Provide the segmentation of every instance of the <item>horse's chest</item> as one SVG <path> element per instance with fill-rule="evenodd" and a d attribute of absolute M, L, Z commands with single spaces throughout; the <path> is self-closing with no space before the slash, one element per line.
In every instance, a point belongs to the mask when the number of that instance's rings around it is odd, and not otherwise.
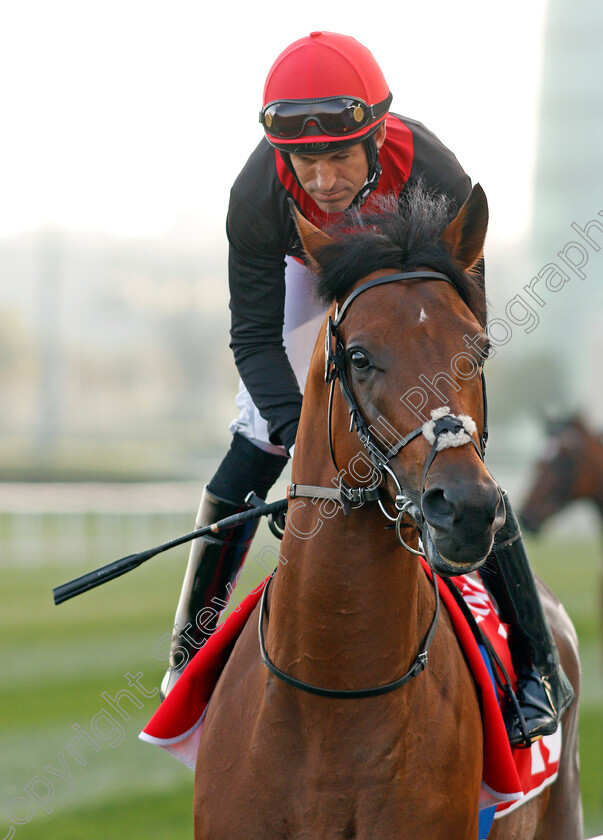
<path fill-rule="evenodd" d="M 206 823 L 196 836 L 200 840 L 263 840 L 268 837 L 286 840 L 361 838 L 367 840 L 407 836 L 410 830 L 414 840 L 468 840 L 476 837 L 477 804 L 481 775 L 481 722 L 471 676 L 462 677 L 462 657 L 455 668 L 442 669 L 439 638 L 429 668 L 399 691 L 377 698 L 354 701 L 339 701 L 307 695 L 268 678 L 254 651 L 255 664 L 235 687 L 238 700 L 236 712 L 215 720 L 209 713 L 200 752 L 197 778 L 198 814 Z"/>

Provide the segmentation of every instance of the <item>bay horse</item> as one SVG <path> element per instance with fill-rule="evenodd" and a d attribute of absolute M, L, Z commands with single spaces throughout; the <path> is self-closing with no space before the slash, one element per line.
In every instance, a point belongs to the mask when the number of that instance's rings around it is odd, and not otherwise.
<path fill-rule="evenodd" d="M 579 501 L 589 501 L 595 506 L 603 523 L 603 442 L 600 436 L 591 430 L 580 416 L 575 415 L 563 420 L 552 421 L 547 424 L 547 436 L 543 455 L 534 466 L 531 481 L 520 514 L 523 528 L 532 533 L 538 533 L 545 521 L 573 503 Z"/>
<path fill-rule="evenodd" d="M 487 225 L 487 203 L 481 187 L 477 187 L 450 225 L 446 203 L 416 190 L 402 211 L 385 209 L 336 241 L 295 213 L 299 232 L 310 263 L 318 270 L 318 292 L 332 304 L 314 351 L 307 380 L 293 462 L 290 501 L 277 569 L 235 646 L 213 694 L 199 743 L 194 788 L 195 840 L 323 840 L 412 838 L 416 840 L 474 840 L 478 835 L 478 797 L 482 775 L 482 729 L 477 691 L 445 608 L 436 627 L 437 591 L 420 565 L 416 527 L 421 526 L 423 549 L 434 572 L 454 576 L 480 567 L 506 514 L 498 486 L 484 465 L 485 415 L 482 363 L 487 352 L 485 289 L 471 269 L 481 256 Z M 564 744 L 558 783 L 496 823 L 491 836 L 499 840 L 577 840 L 582 836 L 577 761 L 577 702 L 563 716 Z M 549 591 L 543 590 L 544 604 L 555 633 L 563 666 L 578 694 L 579 674 L 575 634 L 563 609 Z M 418 402 L 427 382 L 437 392 L 431 421 Z"/>
<path fill-rule="evenodd" d="M 530 484 L 519 515 L 523 529 L 533 534 L 539 534 L 545 522 L 567 507 L 579 501 L 591 503 L 597 511 L 603 525 L 603 441 L 600 435 L 593 431 L 579 414 L 563 419 L 552 420 L 547 423 L 547 435 L 543 454 L 534 466 Z M 603 617 L 603 573 L 599 585 L 599 613 Z"/>

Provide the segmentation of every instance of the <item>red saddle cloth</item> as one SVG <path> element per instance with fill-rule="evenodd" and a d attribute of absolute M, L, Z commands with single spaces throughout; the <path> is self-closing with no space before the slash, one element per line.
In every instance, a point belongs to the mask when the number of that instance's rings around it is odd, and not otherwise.
<path fill-rule="evenodd" d="M 510 748 L 500 709 L 502 693 L 495 688 L 489 668 L 469 622 L 444 582 L 438 579 L 439 593 L 451 616 L 456 633 L 481 695 L 482 704 L 484 768 L 479 808 L 497 807 L 497 816 L 523 804 L 556 779 L 561 748 L 561 727 L 554 735 L 545 737 L 528 749 Z M 262 587 L 248 596 L 234 612 L 223 622 L 191 661 L 174 687 L 153 716 L 139 737 L 166 750 L 193 769 L 205 715 L 214 689 L 237 639 L 261 596 Z M 512 676 L 512 666 L 507 641 L 507 629 L 500 621 L 495 606 L 481 582 L 475 575 L 458 577 L 453 579 L 481 630 L 486 634 L 508 673 Z M 427 564 L 423 562 L 426 574 L 430 575 Z"/>

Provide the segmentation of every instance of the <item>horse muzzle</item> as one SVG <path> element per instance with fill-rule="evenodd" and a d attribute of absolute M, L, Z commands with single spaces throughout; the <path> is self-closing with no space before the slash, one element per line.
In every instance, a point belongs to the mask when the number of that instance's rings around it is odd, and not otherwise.
<path fill-rule="evenodd" d="M 535 535 L 540 532 L 543 518 L 541 516 L 537 516 L 526 510 L 519 512 L 518 519 L 522 530 L 530 534 Z"/>
<path fill-rule="evenodd" d="M 421 500 L 421 506 L 424 522 L 422 541 L 428 560 L 437 573 L 446 576 L 455 576 L 473 571 L 481 566 L 491 551 L 495 534 L 505 521 L 505 507 L 500 488 L 492 478 L 487 481 L 443 485 L 434 484 L 424 491 Z"/>

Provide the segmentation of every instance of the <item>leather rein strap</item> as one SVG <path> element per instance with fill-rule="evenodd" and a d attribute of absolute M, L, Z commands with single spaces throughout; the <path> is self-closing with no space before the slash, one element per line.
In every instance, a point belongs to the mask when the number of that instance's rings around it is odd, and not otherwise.
<path fill-rule="evenodd" d="M 260 604 L 258 627 L 258 634 L 261 658 L 268 669 L 275 677 L 295 688 L 316 695 L 333 699 L 357 699 L 375 697 L 391 692 L 403 686 L 422 671 L 424 670 L 428 662 L 428 652 L 436 631 L 440 612 L 440 604 L 439 593 L 436 574 L 432 571 L 432 581 L 435 597 L 435 609 L 432 621 L 422 644 L 422 648 L 416 657 L 411 667 L 402 677 L 382 685 L 365 689 L 343 689 L 339 690 L 320 687 L 300 680 L 279 669 L 270 659 L 266 650 L 263 627 L 263 622 L 268 589 L 273 575 L 268 580 L 263 591 Z"/>

